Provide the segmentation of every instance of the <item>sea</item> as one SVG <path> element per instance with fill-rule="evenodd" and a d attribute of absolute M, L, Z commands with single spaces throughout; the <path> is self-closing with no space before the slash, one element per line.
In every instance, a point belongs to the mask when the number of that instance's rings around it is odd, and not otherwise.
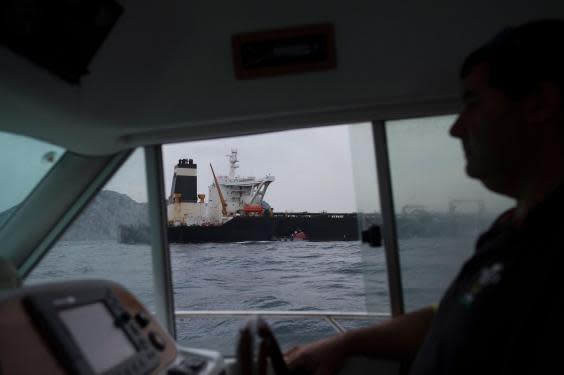
<path fill-rule="evenodd" d="M 266 310 L 368 312 L 390 313 L 390 302 L 384 248 L 374 248 L 355 242 L 260 242 L 192 244 L 170 244 L 175 310 Z M 51 250 L 26 280 L 26 284 L 79 279 L 109 279 L 120 283 L 133 292 L 150 310 L 154 311 L 153 275 L 150 248 L 142 244 L 124 244 L 109 241 L 61 241 Z M 401 276 L 406 311 L 437 303 L 465 260 L 472 254 L 476 236 L 451 237 L 443 236 L 399 239 Z M 227 355 L 234 354 L 240 329 L 244 326 L 246 320 L 218 318 L 176 319 L 177 339 L 181 345 L 217 350 Z M 283 349 L 335 334 L 335 330 L 324 320 L 280 320 L 268 320 Z M 377 321 L 340 321 L 346 329 L 377 323 Z"/>

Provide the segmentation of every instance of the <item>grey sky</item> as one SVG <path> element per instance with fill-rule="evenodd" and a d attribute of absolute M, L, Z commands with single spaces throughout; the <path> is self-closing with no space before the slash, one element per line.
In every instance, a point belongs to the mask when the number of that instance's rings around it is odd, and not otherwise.
<path fill-rule="evenodd" d="M 465 173 L 465 159 L 460 141 L 451 137 L 448 132 L 456 116 L 437 117 L 410 120 L 392 121 L 388 123 L 387 130 L 394 194 L 395 207 L 397 212 L 401 210 L 404 205 L 423 205 L 434 211 L 444 212 L 448 210 L 449 201 L 454 199 L 484 201 L 488 214 L 496 214 L 513 205 L 513 201 L 489 191 L 477 180 L 468 178 Z M 477 204 L 468 203 L 458 208 L 467 212 L 476 212 Z"/>
<path fill-rule="evenodd" d="M 277 211 L 305 211 L 354 212 L 359 206 L 364 211 L 379 211 L 379 202 L 370 124 L 359 124 L 350 126 L 346 125 L 297 130 L 269 134 L 165 145 L 163 151 L 166 191 L 169 195 L 174 165 L 182 158 L 192 158 L 198 165 L 198 192 L 208 195 L 208 186 L 212 180 L 209 164 L 212 163 L 217 174 L 222 175 L 228 174 L 228 155 L 231 149 L 237 149 L 240 162 L 238 173 L 242 176 L 262 177 L 268 173 L 276 177 L 264 199 Z M 484 201 L 489 212 L 494 214 L 511 205 L 511 201 L 489 192 L 478 182 L 467 178 L 464 173 L 465 163 L 460 143 L 447 134 L 454 116 L 440 117 L 390 122 L 387 128 L 396 211 L 400 211 L 404 205 L 421 204 L 430 210 L 445 212 L 451 199 L 471 199 Z M 3 157 L 0 161 L 2 176 L 11 176 L 3 181 L 0 199 L 0 211 L 8 208 L 25 198 L 31 188 L 50 166 L 43 158 L 47 151 L 54 150 L 60 155 L 62 149 L 17 136 L 2 135 Z M 124 193 L 141 202 L 147 201 L 143 152 L 139 148 L 109 182 L 105 188 Z M 474 210 L 471 204 L 461 209 Z"/>
<path fill-rule="evenodd" d="M 281 132 L 269 134 L 170 145 L 163 147 L 163 158 L 165 169 L 165 183 L 168 194 L 170 190 L 174 166 L 180 158 L 192 158 L 198 166 L 198 192 L 208 195 L 208 187 L 213 179 L 209 165 L 211 162 L 217 175 L 228 175 L 229 171 L 228 155 L 232 149 L 238 149 L 239 168 L 238 175 L 262 177 L 269 173 L 276 178 L 267 191 L 265 199 L 276 211 L 306 211 L 315 212 L 324 210 L 335 212 L 355 212 L 355 203 L 347 125 Z"/>

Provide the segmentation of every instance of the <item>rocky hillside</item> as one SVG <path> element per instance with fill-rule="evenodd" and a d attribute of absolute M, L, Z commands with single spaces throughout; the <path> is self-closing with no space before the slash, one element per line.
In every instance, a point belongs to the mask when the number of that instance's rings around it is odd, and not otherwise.
<path fill-rule="evenodd" d="M 82 240 L 113 240 L 118 239 L 120 225 L 135 226 L 148 226 L 148 212 L 147 203 L 138 203 L 126 195 L 112 191 L 106 190 L 102 190 L 96 197 L 80 215 L 63 236 L 63 240 L 71 241 Z"/>

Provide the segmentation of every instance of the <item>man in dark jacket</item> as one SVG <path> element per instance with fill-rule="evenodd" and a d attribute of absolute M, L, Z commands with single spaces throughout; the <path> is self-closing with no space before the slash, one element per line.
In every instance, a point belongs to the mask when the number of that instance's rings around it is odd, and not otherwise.
<path fill-rule="evenodd" d="M 551 366 L 559 366 L 561 345 L 556 343 L 564 336 L 564 321 L 561 317 L 560 286 L 564 285 L 560 268 L 564 262 L 563 221 L 564 205 L 564 20 L 541 20 L 505 30 L 466 59 L 461 70 L 464 107 L 450 131 L 452 136 L 461 140 L 466 158 L 466 171 L 469 176 L 480 180 L 488 189 L 515 199 L 516 207 L 502 215 L 479 240 L 474 256 L 467 261 L 443 297 L 438 308 L 430 307 L 406 314 L 381 325 L 352 331 L 290 350 L 286 355 L 290 368 L 305 368 L 321 374 L 334 373 L 346 356 L 357 355 L 393 359 L 412 364 L 410 374 L 471 374 L 548 373 Z"/>

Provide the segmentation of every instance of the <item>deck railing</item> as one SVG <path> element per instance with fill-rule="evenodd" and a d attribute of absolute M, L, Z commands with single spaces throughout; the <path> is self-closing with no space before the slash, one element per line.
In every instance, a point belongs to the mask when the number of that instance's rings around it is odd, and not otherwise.
<path fill-rule="evenodd" d="M 196 311 L 176 310 L 174 316 L 178 319 L 205 318 L 222 319 L 228 318 L 231 319 L 247 319 L 253 317 L 262 317 L 268 319 L 287 319 L 291 320 L 306 319 L 316 319 L 325 321 L 334 328 L 337 332 L 342 333 L 347 330 L 337 321 L 344 321 L 369 320 L 376 321 L 388 319 L 392 316 L 388 313 L 352 312 L 324 311 L 291 311 L 261 310 L 209 310 L 211 311 L 201 310 Z"/>

